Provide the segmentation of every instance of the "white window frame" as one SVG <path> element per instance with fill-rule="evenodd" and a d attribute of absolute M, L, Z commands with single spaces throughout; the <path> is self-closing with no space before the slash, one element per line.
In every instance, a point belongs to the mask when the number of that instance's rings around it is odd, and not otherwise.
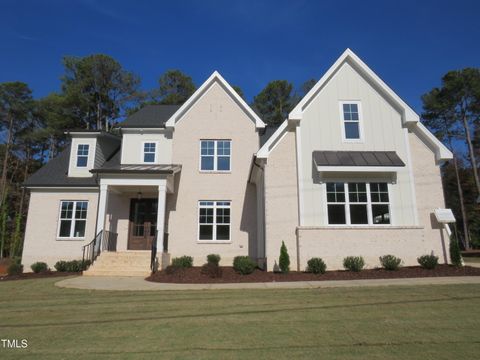
<path fill-rule="evenodd" d="M 343 100 L 339 102 L 340 122 L 341 126 L 342 140 L 345 143 L 364 143 L 363 118 L 363 112 L 362 108 L 361 101 L 355 100 Z M 358 118 L 359 138 L 357 139 L 347 139 L 346 136 L 345 126 L 345 122 L 357 122 L 355 121 L 344 120 L 343 104 L 356 104 L 358 109 L 358 114 L 359 120 Z"/>
<path fill-rule="evenodd" d="M 199 171 L 203 173 L 231 173 L 232 169 L 232 139 L 200 139 L 199 146 Z M 202 170 L 202 141 L 214 141 L 214 151 L 213 158 L 214 166 L 213 170 Z M 218 142 L 222 141 L 226 141 L 230 143 L 230 151 L 229 158 L 230 168 L 227 170 L 218 170 L 218 158 L 219 156 L 217 151 L 218 147 Z M 219 155 L 222 157 L 227 157 L 224 155 Z"/>
<path fill-rule="evenodd" d="M 142 164 L 155 164 L 157 163 L 158 155 L 158 149 L 159 145 L 158 141 L 150 140 L 146 140 L 141 143 L 141 160 L 140 160 Z M 154 155 L 154 161 L 152 162 L 145 162 L 145 144 L 149 144 L 151 143 L 155 144 L 155 152 L 153 153 Z"/>
<path fill-rule="evenodd" d="M 87 225 L 89 206 L 89 200 L 61 200 L 60 203 L 58 215 L 58 220 L 57 229 L 56 236 L 57 234 L 57 239 L 62 240 L 83 240 L 86 238 L 87 230 Z M 80 220 L 85 221 L 85 232 L 83 237 L 78 237 L 74 236 L 75 228 L 75 222 L 77 221 L 76 216 L 77 204 L 85 202 L 87 205 L 86 211 L 87 213 L 85 219 L 77 219 Z M 72 211 L 72 218 L 68 219 L 66 218 L 62 218 L 62 205 L 66 202 L 73 202 L 74 204 Z M 68 220 L 71 222 L 70 233 L 69 237 L 64 237 L 60 236 L 61 220 Z"/>
<path fill-rule="evenodd" d="M 88 168 L 90 156 L 90 144 L 82 143 L 78 143 L 80 144 L 77 144 L 76 154 L 75 161 L 75 167 L 81 169 L 83 169 Z M 87 146 L 87 155 L 79 155 L 79 150 L 80 146 Z M 78 165 L 78 161 L 79 157 L 86 157 L 86 165 L 84 166 L 80 166 Z"/>
<path fill-rule="evenodd" d="M 363 181 L 358 179 L 354 179 L 346 181 L 344 180 L 334 180 L 332 179 L 325 182 L 325 189 L 324 193 L 325 197 L 325 213 L 326 225 L 330 227 L 389 227 L 394 226 L 394 221 L 392 207 L 391 185 L 389 182 L 382 180 Z M 366 183 L 367 202 L 350 202 L 349 195 L 349 183 Z M 327 183 L 343 183 L 345 191 L 345 202 L 328 202 L 327 189 Z M 372 202 L 371 199 L 370 183 L 386 183 L 387 187 L 389 202 Z M 346 222 L 345 224 L 330 224 L 328 216 L 328 206 L 329 204 L 343 205 L 344 207 Z M 351 224 L 350 205 L 356 205 L 367 205 L 367 212 L 368 224 Z M 388 205 L 390 220 L 390 224 L 377 224 L 373 223 L 372 205 Z"/>
<path fill-rule="evenodd" d="M 232 241 L 231 231 L 232 225 L 232 204 L 231 200 L 200 200 L 197 204 L 197 243 L 213 243 L 217 244 L 224 243 L 231 243 Z M 230 222 L 228 223 L 229 227 L 229 240 L 217 240 L 217 219 L 216 220 L 217 212 L 217 208 L 226 208 L 230 209 Z M 212 236 L 211 240 L 200 239 L 200 225 L 208 223 L 200 223 L 200 208 L 213 208 L 213 223 L 211 224 L 213 227 Z M 200 205 L 204 202 L 212 202 L 214 205 Z M 228 202 L 230 205 L 217 205 L 223 202 Z M 228 225 L 225 223 L 220 223 L 219 225 Z"/>

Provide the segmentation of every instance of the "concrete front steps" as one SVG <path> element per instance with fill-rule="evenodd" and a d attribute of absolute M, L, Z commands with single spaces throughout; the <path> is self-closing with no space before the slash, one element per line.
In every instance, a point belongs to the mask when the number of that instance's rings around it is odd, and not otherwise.
<path fill-rule="evenodd" d="M 151 255 L 150 251 L 126 251 L 124 252 L 102 252 L 97 258 L 93 265 L 92 265 L 82 274 L 85 276 L 143 276 L 145 277 L 150 275 L 150 259 Z"/>

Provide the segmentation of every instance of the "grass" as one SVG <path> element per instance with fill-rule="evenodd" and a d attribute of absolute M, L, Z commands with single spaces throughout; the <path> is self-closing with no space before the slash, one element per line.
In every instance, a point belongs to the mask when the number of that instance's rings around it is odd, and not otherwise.
<path fill-rule="evenodd" d="M 480 351 L 479 313 L 480 303 L 480 285 L 466 285 L 325 289 L 157 292 L 120 292 L 88 291 L 57 288 L 53 285 L 59 278 L 5 282 L 0 284 L 0 339 L 28 339 L 28 349 L 4 349 L 0 346 L 0 359 L 131 359 L 247 359 L 289 359 L 312 358 L 335 359 L 456 359 L 477 358 Z"/>
<path fill-rule="evenodd" d="M 463 259 L 466 264 L 471 263 L 480 263 L 480 257 L 463 257 Z"/>

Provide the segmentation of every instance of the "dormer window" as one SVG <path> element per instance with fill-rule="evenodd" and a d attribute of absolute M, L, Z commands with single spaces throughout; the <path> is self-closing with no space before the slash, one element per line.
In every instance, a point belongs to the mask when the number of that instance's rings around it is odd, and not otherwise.
<path fill-rule="evenodd" d="M 340 107 L 342 119 L 342 126 L 343 140 L 347 142 L 357 142 L 362 141 L 361 117 L 360 108 L 360 102 L 356 101 L 345 101 L 340 103 Z"/>
<path fill-rule="evenodd" d="M 144 143 L 143 152 L 143 162 L 146 163 L 153 163 L 155 162 L 156 152 L 156 143 L 154 142 L 146 142 Z"/>
<path fill-rule="evenodd" d="M 89 145 L 87 144 L 79 144 L 77 148 L 77 159 L 76 166 L 79 167 L 87 167 L 88 162 L 89 150 Z"/>

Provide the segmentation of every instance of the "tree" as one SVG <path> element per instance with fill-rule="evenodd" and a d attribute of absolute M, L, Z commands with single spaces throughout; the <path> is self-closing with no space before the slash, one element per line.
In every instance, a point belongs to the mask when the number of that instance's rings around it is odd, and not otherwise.
<path fill-rule="evenodd" d="M 301 89 L 302 97 L 304 97 L 316 84 L 317 82 L 318 81 L 312 78 L 306 81 L 302 84 Z"/>
<path fill-rule="evenodd" d="M 289 256 L 288 251 L 283 241 L 282 240 L 281 250 L 280 248 L 279 266 L 282 273 L 288 273 L 290 269 L 289 267 L 290 265 L 290 260 Z"/>
<path fill-rule="evenodd" d="M 78 123 L 84 124 L 87 128 L 104 129 L 108 131 L 110 123 L 125 114 L 126 109 L 137 101 L 140 81 L 136 75 L 123 69 L 120 63 L 107 55 L 95 54 L 83 58 L 68 56 L 63 59 L 65 73 L 62 79 L 62 90 L 65 96 L 65 104 L 69 111 L 69 115 L 76 119 Z"/>
<path fill-rule="evenodd" d="M 236 85 L 232 85 L 232 87 L 242 99 L 245 99 L 243 91 L 240 87 Z"/>
<path fill-rule="evenodd" d="M 289 82 L 285 80 L 276 80 L 269 83 L 256 97 L 255 95 L 252 106 L 259 112 L 264 122 L 271 125 L 277 125 L 287 118 L 288 114 L 293 108 L 296 103 L 295 95 L 293 93 L 293 85 Z"/>
<path fill-rule="evenodd" d="M 452 235 L 450 238 L 449 251 L 452 264 L 456 266 L 462 266 L 462 258 L 460 250 L 459 245 L 456 238 Z"/>
<path fill-rule="evenodd" d="M 159 78 L 159 88 L 153 91 L 153 99 L 157 98 L 157 103 L 169 105 L 181 105 L 195 92 L 196 88 L 191 77 L 183 73 L 179 70 L 168 70 Z"/>
<path fill-rule="evenodd" d="M 448 72 L 442 79 L 442 86 L 439 88 L 434 88 L 430 93 L 426 94 L 429 103 L 435 105 L 430 108 L 430 117 L 441 116 L 447 118 L 451 123 L 451 127 L 458 130 L 456 135 L 462 135 L 462 140 L 466 141 L 471 169 L 474 178 L 477 191 L 477 196 L 480 196 L 480 181 L 473 140 L 472 139 L 472 128 L 476 123 L 480 122 L 480 69 L 474 68 L 466 68 L 462 70 Z"/>

